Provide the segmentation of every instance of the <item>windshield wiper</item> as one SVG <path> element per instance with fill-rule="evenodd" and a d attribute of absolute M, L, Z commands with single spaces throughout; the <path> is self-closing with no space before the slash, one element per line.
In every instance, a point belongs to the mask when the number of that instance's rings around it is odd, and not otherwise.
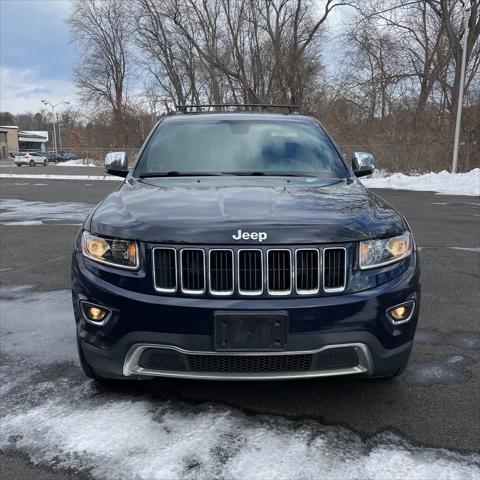
<path fill-rule="evenodd" d="M 141 173 L 138 178 L 143 178 L 166 177 L 175 177 L 202 176 L 219 176 L 224 174 L 217 172 L 204 172 L 198 171 L 200 172 L 184 171 L 170 171 L 166 172 L 151 172 Z"/>
<path fill-rule="evenodd" d="M 314 173 L 310 174 L 309 172 L 302 172 L 280 171 L 227 171 L 223 172 L 220 172 L 224 175 L 243 176 L 276 176 L 297 177 L 319 177 Z"/>

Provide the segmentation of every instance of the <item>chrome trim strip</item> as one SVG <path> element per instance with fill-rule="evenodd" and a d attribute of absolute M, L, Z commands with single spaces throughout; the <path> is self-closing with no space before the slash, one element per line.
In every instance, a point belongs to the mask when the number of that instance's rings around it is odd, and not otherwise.
<path fill-rule="evenodd" d="M 228 296 L 234 294 L 235 284 L 235 258 L 233 249 L 223 248 L 213 248 L 208 251 L 208 290 L 211 295 L 216 296 Z M 231 253 L 232 269 L 232 289 L 227 291 L 227 290 L 223 291 L 213 290 L 211 288 L 211 252 L 221 252 L 223 251 Z"/>
<path fill-rule="evenodd" d="M 152 261 L 153 271 L 154 289 L 159 292 L 166 293 L 175 293 L 178 288 L 178 278 L 177 255 L 177 249 L 170 247 L 153 247 L 152 250 Z M 175 288 L 171 289 L 159 288 L 158 289 L 156 281 L 155 256 L 155 250 L 172 250 L 174 253 L 174 257 L 175 279 Z"/>
<path fill-rule="evenodd" d="M 152 376 L 220 380 L 271 380 L 305 378 L 335 376 L 364 373 L 371 375 L 373 371 L 373 360 L 368 345 L 361 343 L 345 343 L 324 346 L 317 349 L 304 351 L 260 352 L 238 352 L 194 351 L 187 350 L 171 345 L 147 344 L 134 344 L 129 350 L 124 361 L 123 376 Z M 259 356 L 282 355 L 296 355 L 315 354 L 329 349 L 351 347 L 356 349 L 359 359 L 359 364 L 354 367 L 331 369 L 325 369 L 314 371 L 290 372 L 248 373 L 233 373 L 227 374 L 223 372 L 218 373 L 212 372 L 169 371 L 146 369 L 137 365 L 143 351 L 150 348 L 173 350 L 186 355 L 204 355 Z"/>
<path fill-rule="evenodd" d="M 295 250 L 294 278 L 297 279 L 298 252 L 305 251 L 317 251 L 318 267 L 318 276 L 317 287 L 316 289 L 306 290 L 298 289 L 297 281 L 295 284 L 295 292 L 300 295 L 313 295 L 319 293 L 320 289 L 321 267 L 321 257 L 320 252 L 318 248 L 299 248 Z"/>
<path fill-rule="evenodd" d="M 205 253 L 204 249 L 192 247 L 193 248 L 184 248 L 180 249 L 180 288 L 182 293 L 196 295 L 201 295 L 205 293 L 206 289 L 206 278 L 205 257 Z M 197 289 L 199 290 L 184 289 L 183 286 L 183 251 L 202 251 L 203 267 L 203 290 Z"/>
<path fill-rule="evenodd" d="M 336 293 L 344 291 L 346 287 L 347 281 L 347 263 L 348 265 L 347 256 L 347 251 L 345 247 L 338 246 L 340 247 L 324 247 L 322 253 L 323 273 L 322 277 L 323 291 L 327 293 Z M 328 250 L 344 250 L 345 254 L 344 261 L 344 283 L 342 287 L 334 288 L 325 288 L 325 252 Z"/>
<path fill-rule="evenodd" d="M 242 248 L 237 250 L 237 270 L 238 292 L 240 295 L 249 296 L 255 296 L 262 295 L 264 288 L 265 279 L 264 278 L 265 273 L 264 272 L 264 267 L 263 250 L 256 248 Z M 261 279 L 261 290 L 242 290 L 240 284 L 240 251 L 256 251 L 260 252 L 260 257 Z"/>
<path fill-rule="evenodd" d="M 287 295 L 291 294 L 293 287 L 294 277 L 293 279 L 292 253 L 290 249 L 284 248 L 270 248 L 272 249 L 267 249 L 266 254 L 267 255 L 266 260 L 266 275 L 267 293 L 272 296 L 278 296 Z M 269 272 L 270 274 L 269 265 L 269 254 L 271 251 L 275 251 L 288 252 L 289 256 L 290 270 L 290 290 L 271 290 L 269 283 Z"/>

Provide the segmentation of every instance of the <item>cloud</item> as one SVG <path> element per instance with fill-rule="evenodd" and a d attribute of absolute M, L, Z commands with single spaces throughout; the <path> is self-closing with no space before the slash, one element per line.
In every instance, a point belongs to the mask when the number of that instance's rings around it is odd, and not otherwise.
<path fill-rule="evenodd" d="M 28 69 L 5 67 L 0 67 L 0 110 L 15 113 L 20 113 L 28 111 L 35 112 L 44 108 L 40 101 L 44 99 L 54 103 L 61 101 L 68 101 L 74 104 L 78 104 L 75 89 L 73 82 L 69 79 L 54 77 L 47 77 L 40 74 L 37 68 Z"/>
<path fill-rule="evenodd" d="M 52 93 L 51 89 L 45 87 L 39 86 L 38 87 L 34 87 L 30 89 L 19 92 L 14 96 L 17 98 L 29 98 L 36 95 L 40 94 L 44 96 L 47 94 Z"/>
<path fill-rule="evenodd" d="M 69 40 L 69 29 L 65 21 L 71 8 L 70 2 L 63 0 L 39 0 L 7 1 L 0 0 L 0 110 L 14 113 L 39 111 L 42 106 L 40 102 L 43 98 L 53 102 L 64 100 L 75 102 L 74 86 L 71 80 L 72 65 L 75 57 L 73 47 Z"/>

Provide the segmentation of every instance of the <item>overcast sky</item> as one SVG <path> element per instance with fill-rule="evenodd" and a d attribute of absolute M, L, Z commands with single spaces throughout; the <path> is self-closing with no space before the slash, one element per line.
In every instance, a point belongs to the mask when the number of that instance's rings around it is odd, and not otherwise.
<path fill-rule="evenodd" d="M 64 21 L 68 17 L 70 5 L 67 0 L 0 0 L 0 110 L 15 113 L 39 111 L 43 106 L 40 102 L 43 98 L 53 102 L 64 101 L 76 102 L 75 91 L 71 79 L 74 56 L 74 48 L 70 43 L 68 26 Z"/>
<path fill-rule="evenodd" d="M 68 0 L 0 0 L 0 111 L 8 111 L 12 113 L 37 112 L 43 107 L 40 100 L 45 99 L 53 103 L 68 101 L 78 106 L 78 101 L 72 79 L 72 68 L 75 61 L 75 47 L 70 43 L 69 28 L 65 20 L 68 18 L 71 6 Z M 335 69 L 338 58 L 339 45 L 330 37 L 350 15 L 347 8 L 334 9 L 332 17 L 329 21 L 330 40 L 323 44 L 323 58 L 328 70 Z"/>

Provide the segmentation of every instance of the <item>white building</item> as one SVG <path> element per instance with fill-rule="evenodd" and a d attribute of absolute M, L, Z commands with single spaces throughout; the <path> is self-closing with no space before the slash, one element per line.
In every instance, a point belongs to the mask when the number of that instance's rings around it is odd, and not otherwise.
<path fill-rule="evenodd" d="M 48 141 L 49 138 L 48 131 L 19 131 L 18 135 L 19 147 L 20 151 L 45 151 L 45 145 Z"/>

